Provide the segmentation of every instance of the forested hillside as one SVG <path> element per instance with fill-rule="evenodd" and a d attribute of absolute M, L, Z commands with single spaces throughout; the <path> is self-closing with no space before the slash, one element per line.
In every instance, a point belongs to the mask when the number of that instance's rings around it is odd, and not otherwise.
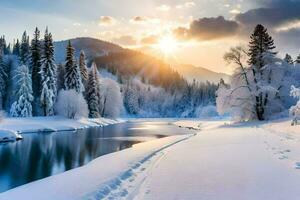
<path fill-rule="evenodd" d="M 5 36 L 1 37 L 1 74 L 1 107 L 12 117 L 46 116 L 61 115 L 71 118 L 83 116 L 88 116 L 92 118 L 105 117 L 115 118 L 121 116 L 152 117 L 196 117 L 204 115 L 215 115 L 215 92 L 218 86 L 209 82 L 203 83 L 195 81 L 189 83 L 167 63 L 143 53 L 122 48 L 114 44 L 89 38 L 76 39 L 54 43 L 50 32 L 46 30 L 42 40 L 40 36 L 40 31 L 36 29 L 32 39 L 24 32 L 22 38 L 11 45 L 6 43 Z"/>

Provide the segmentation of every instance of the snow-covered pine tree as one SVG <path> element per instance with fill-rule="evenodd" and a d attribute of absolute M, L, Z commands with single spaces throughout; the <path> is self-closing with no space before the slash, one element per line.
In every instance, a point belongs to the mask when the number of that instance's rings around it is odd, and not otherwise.
<path fill-rule="evenodd" d="M 7 76 L 6 69 L 6 65 L 3 58 L 4 55 L 3 51 L 4 53 L 3 49 L 0 48 L 0 109 L 3 109 L 3 99 L 6 93 L 6 87 L 7 83 L 6 80 Z"/>
<path fill-rule="evenodd" d="M 299 54 L 296 59 L 295 62 L 296 64 L 300 64 L 300 54 Z"/>
<path fill-rule="evenodd" d="M 263 93 L 260 84 L 262 83 L 260 79 L 265 79 L 264 81 L 270 83 L 270 74 L 265 74 L 270 72 L 270 70 L 266 70 L 265 66 L 266 66 L 265 56 L 268 54 L 270 56 L 277 54 L 272 50 L 275 48 L 273 39 L 268 33 L 266 28 L 263 25 L 259 24 L 255 27 L 254 31 L 250 37 L 249 48 L 249 58 L 248 62 L 251 67 L 250 71 L 251 70 L 253 74 L 253 81 L 256 86 L 255 91 L 256 91 L 255 98 L 255 108 L 257 117 L 260 121 L 265 119 L 265 108 L 268 102 L 268 96 L 269 96 L 268 92 Z"/>
<path fill-rule="evenodd" d="M 74 57 L 74 49 L 71 44 L 71 41 L 69 41 L 67 47 L 66 51 L 67 51 L 65 67 L 65 83 L 64 85 L 66 90 L 71 90 L 73 89 L 80 93 L 83 91 L 83 86 L 81 80 L 81 75 L 79 67 L 75 58 Z"/>
<path fill-rule="evenodd" d="M 39 114 L 40 102 L 41 89 L 42 87 L 41 76 L 40 72 L 41 70 L 42 48 L 40 38 L 40 31 L 36 27 L 33 38 L 31 42 L 31 49 L 30 62 L 32 77 L 32 87 L 34 99 L 33 106 L 33 115 L 35 116 Z"/>
<path fill-rule="evenodd" d="M 85 88 L 86 88 L 86 86 L 88 79 L 88 70 L 87 68 L 85 55 L 84 51 L 81 51 L 80 54 L 79 62 L 79 66 L 80 70 L 82 83 Z"/>
<path fill-rule="evenodd" d="M 286 54 L 284 60 L 286 62 L 289 64 L 293 65 L 294 62 L 292 58 L 289 54 Z"/>
<path fill-rule="evenodd" d="M 40 74 L 41 74 L 42 87 L 40 100 L 44 116 L 50 116 L 54 114 L 54 105 L 56 100 L 57 92 L 57 87 L 56 83 L 57 77 L 57 68 L 54 59 L 54 49 L 52 37 L 52 34 L 48 32 L 48 28 L 47 27 L 45 34 L 43 47 L 44 49 L 42 57 Z"/>
<path fill-rule="evenodd" d="M 7 45 L 6 41 L 5 36 L 1 36 L 0 39 L 0 49 L 2 49 L 4 55 L 6 55 L 10 54 L 10 50 L 11 52 L 10 48 L 10 44 Z"/>
<path fill-rule="evenodd" d="M 293 97 L 298 99 L 298 102 L 293 106 L 289 109 L 290 113 L 290 114 L 293 118 L 291 125 L 297 125 L 298 123 L 298 122 L 300 115 L 300 89 L 295 87 L 293 84 L 291 87 L 290 95 Z"/>
<path fill-rule="evenodd" d="M 13 52 L 12 53 L 17 56 L 21 55 L 20 54 L 20 43 L 18 38 L 15 44 L 14 42 L 13 48 Z"/>
<path fill-rule="evenodd" d="M 10 111 L 10 115 L 13 117 L 31 117 L 32 115 L 32 103 L 33 99 L 32 92 L 32 85 L 31 81 L 32 81 L 30 73 L 28 67 L 25 65 L 21 65 L 17 70 L 15 80 L 17 80 L 17 83 L 18 89 L 16 93 L 17 99 L 12 105 Z"/>
<path fill-rule="evenodd" d="M 26 31 L 25 31 L 22 36 L 22 38 L 20 48 L 20 60 L 21 64 L 27 65 L 29 60 L 30 52 L 29 36 L 27 35 Z"/>
<path fill-rule="evenodd" d="M 64 89 L 64 85 L 65 73 L 65 68 L 63 64 L 58 64 L 57 69 L 57 91 L 61 91 L 60 90 Z"/>
<path fill-rule="evenodd" d="M 128 113 L 134 115 L 139 114 L 140 110 L 139 103 L 138 91 L 134 83 L 133 84 L 131 80 L 129 81 L 127 81 L 126 86 L 124 89 L 124 105 Z M 105 105 L 105 102 L 104 103 Z"/>
<path fill-rule="evenodd" d="M 96 63 L 93 63 L 90 71 L 89 74 L 87 86 L 87 100 L 89 111 L 89 117 L 92 118 L 96 118 L 100 117 L 100 113 L 99 108 L 100 108 L 99 101 L 100 103 L 99 84 L 99 80 L 97 72 L 97 68 L 95 64 Z"/>
<path fill-rule="evenodd" d="M 4 55 L 4 50 L 6 47 L 6 41 L 4 36 L 0 36 L 0 52 L 1 50 Z"/>

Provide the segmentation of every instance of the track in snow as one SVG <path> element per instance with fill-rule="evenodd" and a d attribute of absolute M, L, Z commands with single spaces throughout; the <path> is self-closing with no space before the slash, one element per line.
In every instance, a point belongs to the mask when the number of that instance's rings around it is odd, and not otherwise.
<path fill-rule="evenodd" d="M 150 173 L 152 168 L 162 159 L 166 153 L 165 150 L 174 145 L 181 142 L 186 140 L 196 135 L 195 133 L 175 142 L 165 146 L 155 151 L 136 163 L 126 171 L 117 177 L 109 181 L 101 186 L 98 190 L 84 198 L 88 200 L 108 200 L 119 199 L 117 200 L 133 199 L 137 193 L 140 187 Z"/>

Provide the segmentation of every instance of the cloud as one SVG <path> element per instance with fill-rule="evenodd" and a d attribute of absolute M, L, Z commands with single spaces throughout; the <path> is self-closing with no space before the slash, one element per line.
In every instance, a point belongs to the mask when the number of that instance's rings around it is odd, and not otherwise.
<path fill-rule="evenodd" d="M 252 26 L 258 23 L 260 23 L 271 28 L 285 24 L 291 22 L 291 21 L 300 20 L 300 1 L 286 0 L 265 0 L 261 3 L 263 7 L 249 10 L 249 11 L 237 15 L 236 18 L 237 21 L 245 26 Z"/>
<path fill-rule="evenodd" d="M 117 38 L 114 38 L 113 41 L 114 42 L 121 45 L 128 46 L 133 46 L 137 44 L 137 43 L 136 39 L 132 36 L 128 35 L 124 35 Z"/>
<path fill-rule="evenodd" d="M 99 20 L 99 25 L 107 26 L 116 24 L 117 20 L 110 16 L 101 16 Z"/>
<path fill-rule="evenodd" d="M 74 21 L 73 26 L 81 26 L 81 24 L 77 22 L 75 22 Z"/>
<path fill-rule="evenodd" d="M 197 4 L 195 2 L 191 1 L 187 2 L 183 3 L 185 4 L 180 4 L 176 5 L 176 9 L 190 8 L 195 6 Z"/>
<path fill-rule="evenodd" d="M 161 5 L 155 8 L 157 9 L 157 10 L 166 12 L 170 10 L 172 8 L 168 5 L 164 4 L 162 5 Z"/>
<path fill-rule="evenodd" d="M 238 9 L 233 9 L 228 12 L 235 15 L 237 14 L 240 14 L 242 12 Z"/>
<path fill-rule="evenodd" d="M 141 39 L 140 43 L 144 45 L 148 45 L 157 44 L 159 40 L 159 37 L 156 35 L 151 35 L 147 36 Z"/>
<path fill-rule="evenodd" d="M 207 18 L 201 18 L 197 20 L 192 21 L 189 28 L 180 27 L 174 30 L 175 35 L 180 39 L 189 39 L 206 40 L 210 40 L 228 37 L 236 34 L 239 28 L 239 24 L 235 21 L 230 20 L 226 20 L 223 16 L 221 16 L 214 18 L 215 17 Z"/>
<path fill-rule="evenodd" d="M 131 23 L 138 24 L 142 24 L 148 21 L 148 18 L 143 16 L 136 16 L 130 20 Z"/>
<path fill-rule="evenodd" d="M 143 16 L 137 16 L 133 17 L 131 20 L 130 18 L 130 23 L 135 24 L 145 24 L 147 23 L 156 24 L 160 23 L 160 19 L 156 18 L 152 18 Z"/>

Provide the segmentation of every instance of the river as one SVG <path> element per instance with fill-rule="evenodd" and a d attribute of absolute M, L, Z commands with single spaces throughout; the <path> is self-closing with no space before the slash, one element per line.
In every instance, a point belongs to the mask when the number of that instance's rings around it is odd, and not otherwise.
<path fill-rule="evenodd" d="M 33 133 L 23 135 L 24 140 L 13 143 L 0 144 L 0 193 L 21 185 L 72 169 L 86 164 L 92 160 L 100 156 L 128 148 L 135 144 L 159 138 L 175 135 L 192 133 L 191 130 L 180 128 L 172 124 L 171 121 L 142 121 L 138 122 L 131 122 L 123 123 L 101 127 L 95 127 L 73 132 Z"/>

